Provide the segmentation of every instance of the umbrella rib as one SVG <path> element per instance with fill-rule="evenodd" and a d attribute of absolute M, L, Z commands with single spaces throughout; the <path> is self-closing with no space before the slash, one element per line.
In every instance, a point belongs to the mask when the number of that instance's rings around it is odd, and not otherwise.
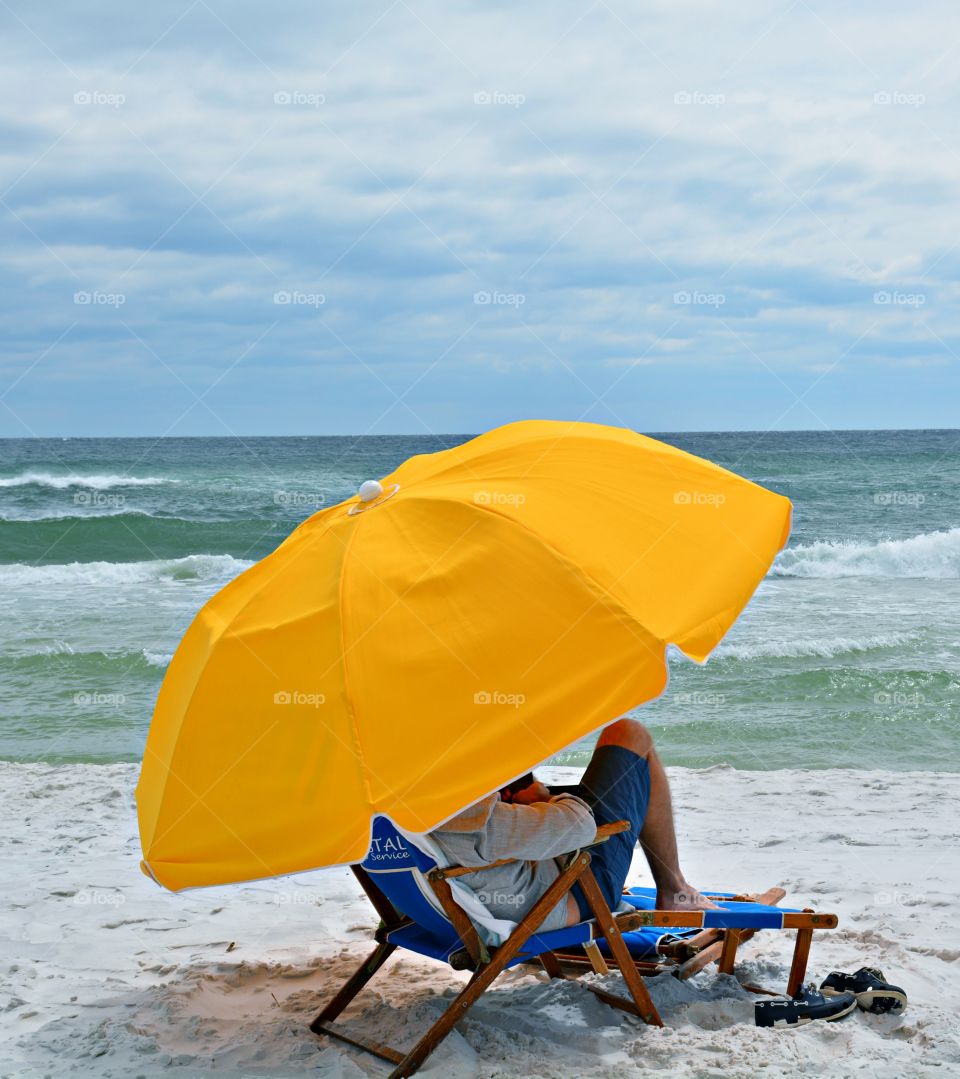
<path fill-rule="evenodd" d="M 202 806 L 216 819 L 269 871 L 271 877 L 279 874 L 255 851 L 206 802 L 206 797 L 239 761 L 242 757 L 235 761 L 231 768 L 221 774 L 202 795 L 198 795 L 181 776 L 174 771 L 173 767 L 155 753 L 148 745 L 145 750 L 158 761 L 168 775 L 174 777 L 189 791 L 195 801 L 171 824 L 162 833 L 153 836 L 151 846 L 164 838 L 186 816 L 198 806 Z M 245 751 L 244 756 L 268 733 L 271 728 L 266 731 Z M 145 857 L 145 864 L 150 864 Z"/>
<path fill-rule="evenodd" d="M 201 608 L 196 617 L 195 621 L 205 617 L 215 624 L 210 627 L 218 640 L 222 637 L 229 626 L 229 622 L 214 610 L 212 604 L 215 597 L 211 597 Z M 187 703 L 181 711 L 176 736 L 173 740 L 173 746 L 178 745 L 183 722 L 198 688 L 203 671 L 201 669 L 196 672 Z M 275 673 L 257 652 L 239 635 L 235 639 L 263 666 L 275 677 Z M 269 560 L 283 545 L 282 543 L 271 555 L 242 573 L 231 581 L 227 587 L 231 587 L 253 569 L 267 564 Z M 246 610 L 249 605 L 258 594 L 262 586 L 258 586 L 257 590 L 247 597 L 233 617 L 235 619 Z M 157 800 L 157 811 L 153 826 L 155 830 L 159 824 L 159 817 L 163 800 L 162 794 Z M 293 555 L 294 559 L 299 558 L 303 552 L 302 548 Z M 173 774 L 170 767 L 166 765 L 166 776 Z M 324 532 L 329 529 L 329 522 L 325 522 Z M 275 577 L 281 569 L 276 569 L 271 576 Z M 149 749 L 150 742 L 149 735 L 145 749 Z M 164 779 L 164 790 L 166 786 L 166 779 Z M 182 640 L 177 651 L 182 647 Z M 159 692 L 163 692 L 163 686 Z"/>
<path fill-rule="evenodd" d="M 472 676 L 477 677 L 476 673 L 464 659 L 427 623 L 419 615 L 403 598 L 416 587 L 437 564 L 477 526 L 476 521 L 448 545 L 446 549 L 426 567 L 417 579 L 410 584 L 398 595 L 369 564 L 358 555 L 354 555 L 368 571 L 374 577 L 393 594 L 393 603 L 376 618 L 350 646 L 351 651 L 397 606 L 401 605 L 423 625 Z M 330 664 L 323 673 L 327 674 L 334 664 Z M 339 536 L 334 533 L 334 538 L 343 543 Z"/>
<path fill-rule="evenodd" d="M 581 568 L 577 568 L 575 574 L 588 585 L 589 591 L 594 594 L 594 603 L 554 641 L 551 649 L 569 633 L 597 604 L 604 607 L 621 621 L 655 659 L 663 660 L 650 645 L 637 634 L 634 627 L 639 627 L 649 636 L 659 640 L 631 615 L 621 603 L 603 586 Z M 512 517 L 489 505 L 474 504 L 478 511 L 492 514 L 515 525 L 532 537 L 561 562 L 570 567 L 577 566 L 574 562 L 538 532 Z M 612 583 L 617 583 L 676 527 L 676 522 L 672 522 Z M 528 673 L 538 660 L 523 673 Z M 540 659 L 548 653 L 544 652 Z"/>
<path fill-rule="evenodd" d="M 373 798 L 365 765 L 365 760 L 358 722 L 351 693 L 348 672 L 345 624 L 344 583 L 347 571 L 348 558 L 361 525 L 358 520 L 353 528 L 343 549 L 338 585 L 337 601 L 338 605 L 338 621 L 340 644 L 340 663 L 343 677 L 344 695 L 355 746 L 355 758 L 360 766 L 358 770 L 366 797 L 369 813 L 373 812 Z"/>

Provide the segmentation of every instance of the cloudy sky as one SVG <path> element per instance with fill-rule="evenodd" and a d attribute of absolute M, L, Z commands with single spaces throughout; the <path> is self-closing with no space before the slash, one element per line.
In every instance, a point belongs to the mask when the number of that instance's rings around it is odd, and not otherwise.
<path fill-rule="evenodd" d="M 0 276 L 0 435 L 471 432 L 524 416 L 582 418 L 648 430 L 958 426 L 960 331 L 956 307 L 960 245 L 958 101 L 960 14 L 949 2 L 923 4 L 666 0 L 527 3 L 403 0 L 335 4 L 192 0 L 144 5 L 0 0 Z"/>

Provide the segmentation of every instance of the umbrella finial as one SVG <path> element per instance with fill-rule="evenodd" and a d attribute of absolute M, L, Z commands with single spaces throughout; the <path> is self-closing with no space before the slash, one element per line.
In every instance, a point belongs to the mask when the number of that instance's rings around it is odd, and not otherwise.
<path fill-rule="evenodd" d="M 376 480 L 366 480 L 360 486 L 358 490 L 358 495 L 361 501 L 365 503 L 380 497 L 383 492 L 382 484 Z"/>

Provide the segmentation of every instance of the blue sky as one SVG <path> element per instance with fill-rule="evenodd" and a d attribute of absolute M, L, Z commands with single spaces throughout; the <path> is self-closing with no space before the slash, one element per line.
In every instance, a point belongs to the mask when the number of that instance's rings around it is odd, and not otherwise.
<path fill-rule="evenodd" d="M 402 0 L 352 4 L 212 2 L 74 5 L 6 0 L 0 7 L 0 231 L 4 255 L 0 269 L 0 436 L 468 432 L 526 416 L 580 418 L 650 430 L 957 426 L 960 338 L 956 309 L 960 240 L 957 60 L 960 18 L 950 4 L 877 4 L 651 2 L 449 3 Z"/>

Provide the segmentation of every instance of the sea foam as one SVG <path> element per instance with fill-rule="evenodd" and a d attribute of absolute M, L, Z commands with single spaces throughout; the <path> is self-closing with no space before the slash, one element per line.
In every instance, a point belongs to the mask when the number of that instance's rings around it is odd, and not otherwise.
<path fill-rule="evenodd" d="M 67 523 L 119 517 L 139 517 L 162 520 L 181 520 L 181 518 L 163 518 L 145 511 L 123 507 L 104 508 L 96 506 L 88 510 L 78 508 L 74 513 L 66 513 L 56 507 L 45 510 L 15 509 L 0 509 L 0 522 L 15 524 L 31 524 L 41 522 L 56 522 Z"/>
<path fill-rule="evenodd" d="M 173 657 L 173 653 L 161 653 L 143 649 L 141 652 L 146 662 L 152 666 L 163 668 L 169 665 Z"/>
<path fill-rule="evenodd" d="M 195 554 L 175 559 L 164 559 L 136 562 L 78 562 L 35 566 L 19 563 L 0 566 L 0 586 L 55 585 L 59 586 L 133 584 L 167 579 L 211 581 L 226 581 L 253 565 L 252 561 L 237 559 L 230 555 Z"/>
<path fill-rule="evenodd" d="M 0 488 L 8 488 L 33 485 L 57 489 L 80 488 L 103 490 L 119 487 L 153 486 L 178 481 L 161 477 L 138 477 L 119 474 L 80 474 L 74 473 L 65 475 L 39 471 L 29 471 L 13 476 L 0 478 Z"/>
<path fill-rule="evenodd" d="M 720 644 L 711 655 L 716 658 L 728 658 L 747 661 L 760 658 L 801 658 L 805 657 L 830 658 L 849 653 L 856 653 L 888 648 L 896 648 L 916 640 L 917 633 L 890 633 L 861 638 L 839 637 L 830 638 L 771 641 L 753 644 Z"/>
<path fill-rule="evenodd" d="M 777 577 L 829 578 L 856 577 L 960 579 L 960 527 L 948 530 L 922 534 L 902 540 L 887 540 L 874 543 L 860 543 L 849 541 L 823 541 L 788 549 L 780 555 L 771 570 L 771 575 Z"/>

